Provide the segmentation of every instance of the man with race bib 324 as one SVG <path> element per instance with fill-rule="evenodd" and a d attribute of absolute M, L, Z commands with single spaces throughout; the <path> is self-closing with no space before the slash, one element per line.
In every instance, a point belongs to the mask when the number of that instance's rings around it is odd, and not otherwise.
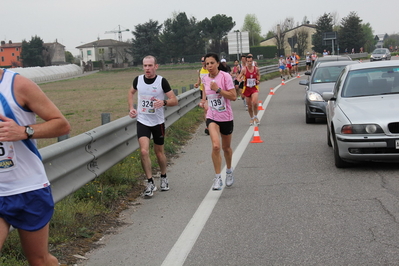
<path fill-rule="evenodd" d="M 137 118 L 137 135 L 141 153 L 141 163 L 147 179 L 146 188 L 144 192 L 144 196 L 152 197 L 157 188 L 152 177 L 152 169 L 149 149 L 150 147 L 150 139 L 152 134 L 154 145 L 154 149 L 160 169 L 161 175 L 161 182 L 160 187 L 163 192 L 169 190 L 169 184 L 166 176 L 167 160 L 164 151 L 165 127 L 164 106 L 174 106 L 178 104 L 178 100 L 166 79 L 156 74 L 158 66 L 155 56 L 146 56 L 143 60 L 143 67 L 145 74 L 139 76 L 134 79 L 133 84 L 128 93 L 129 114 L 131 118 Z M 137 111 L 134 107 L 135 93 L 138 93 L 137 100 Z M 165 95 L 169 98 L 165 101 Z"/>

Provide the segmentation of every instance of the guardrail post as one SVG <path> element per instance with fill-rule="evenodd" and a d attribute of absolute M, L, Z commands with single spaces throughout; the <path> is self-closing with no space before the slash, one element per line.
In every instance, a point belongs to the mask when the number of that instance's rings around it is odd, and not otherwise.
<path fill-rule="evenodd" d="M 58 139 L 58 142 L 60 142 L 69 138 L 69 134 L 61 136 L 60 136 L 56 139 Z"/>
<path fill-rule="evenodd" d="M 189 84 L 190 90 L 194 89 L 194 84 Z"/>
<path fill-rule="evenodd" d="M 102 113 L 101 116 L 102 125 L 109 123 L 111 120 L 110 113 Z"/>
<path fill-rule="evenodd" d="M 177 89 L 173 89 L 174 94 L 177 96 L 178 94 L 178 90 Z"/>
<path fill-rule="evenodd" d="M 182 93 L 185 93 L 186 91 L 186 87 L 182 87 Z"/>

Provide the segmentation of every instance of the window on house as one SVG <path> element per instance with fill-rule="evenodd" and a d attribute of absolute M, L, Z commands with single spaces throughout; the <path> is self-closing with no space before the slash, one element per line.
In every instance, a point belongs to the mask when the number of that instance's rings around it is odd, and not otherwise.
<path fill-rule="evenodd" d="M 104 54 L 104 48 L 99 48 L 99 54 Z"/>
<path fill-rule="evenodd" d="M 91 55 L 91 50 L 87 50 L 87 55 Z"/>
<path fill-rule="evenodd" d="M 15 56 L 14 52 L 13 54 L 12 52 L 12 56 Z"/>
<path fill-rule="evenodd" d="M 20 61 L 20 56 L 17 56 L 17 61 Z"/>
<path fill-rule="evenodd" d="M 17 46 L 16 51 L 19 51 L 19 48 Z"/>
<path fill-rule="evenodd" d="M 1 61 L 4 62 L 5 61 L 3 56 L 2 58 L 1 56 Z"/>

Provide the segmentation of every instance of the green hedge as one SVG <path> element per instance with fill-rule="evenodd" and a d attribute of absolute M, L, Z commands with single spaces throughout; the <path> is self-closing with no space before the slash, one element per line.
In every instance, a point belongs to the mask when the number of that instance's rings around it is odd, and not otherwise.
<path fill-rule="evenodd" d="M 275 46 L 253 46 L 255 47 L 250 47 L 250 51 L 256 59 L 258 55 L 263 55 L 263 58 L 275 58 L 277 53 L 277 47 Z"/>

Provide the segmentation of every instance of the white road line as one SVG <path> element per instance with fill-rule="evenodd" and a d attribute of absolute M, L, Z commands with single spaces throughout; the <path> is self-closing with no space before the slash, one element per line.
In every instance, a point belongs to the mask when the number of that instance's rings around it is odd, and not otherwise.
<path fill-rule="evenodd" d="M 215 191 L 210 189 L 193 216 L 187 225 L 177 241 L 168 254 L 161 266 L 176 266 L 183 265 L 203 228 L 212 212 L 224 189 L 224 187 L 219 191 Z M 253 134 L 253 127 L 250 126 L 243 138 L 233 153 L 232 167 L 235 168 L 249 143 Z M 264 110 L 259 111 L 258 116 L 260 121 L 269 103 L 272 96 L 269 94 L 262 105 Z M 274 93 L 281 86 L 280 84 L 274 88 Z M 224 167 L 221 173 L 225 173 L 227 167 Z M 225 174 L 222 178 L 225 185 Z"/>

